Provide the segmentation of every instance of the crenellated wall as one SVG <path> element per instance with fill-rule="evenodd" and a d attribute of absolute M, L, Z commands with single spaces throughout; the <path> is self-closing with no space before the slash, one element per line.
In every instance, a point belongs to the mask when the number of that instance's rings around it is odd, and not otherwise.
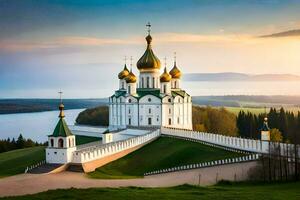
<path fill-rule="evenodd" d="M 160 130 L 158 129 L 154 131 L 147 134 L 135 137 L 120 141 L 110 143 L 102 145 L 97 145 L 91 146 L 78 150 L 73 153 L 73 159 L 72 163 L 82 164 L 88 162 L 97 160 L 117 153 L 122 152 L 127 150 L 147 143 L 159 137 L 160 135 Z"/>
<path fill-rule="evenodd" d="M 293 153 L 294 149 L 294 145 L 293 144 L 283 143 L 278 143 L 258 140 L 227 136 L 216 134 L 203 132 L 193 131 L 182 129 L 176 129 L 172 128 L 162 127 L 161 130 L 161 134 L 173 136 L 178 137 L 189 138 L 202 141 L 209 143 L 214 144 L 225 147 L 241 150 L 245 151 L 258 153 L 262 153 L 266 154 L 269 153 L 269 147 L 274 145 L 279 146 L 280 144 L 281 155 L 284 156 L 288 155 L 287 152 L 289 152 L 289 155 Z M 298 153 L 300 157 L 300 149 L 298 146 Z"/>

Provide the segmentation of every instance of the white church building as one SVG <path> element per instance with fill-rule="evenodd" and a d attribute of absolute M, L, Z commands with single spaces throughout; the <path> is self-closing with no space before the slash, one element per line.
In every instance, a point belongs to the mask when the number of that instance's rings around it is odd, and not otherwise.
<path fill-rule="evenodd" d="M 132 65 L 130 71 L 127 67 L 126 62 L 123 70 L 118 74 L 119 82 L 119 88 L 109 99 L 109 130 L 113 130 L 124 129 L 130 127 L 170 127 L 184 129 L 192 129 L 192 98 L 186 91 L 181 88 L 181 72 L 176 63 L 176 58 L 175 56 L 173 68 L 168 73 L 166 66 L 161 74 L 161 62 L 155 55 L 152 49 L 152 39 L 149 29 L 149 33 L 146 38 L 147 43 L 147 47 L 143 55 L 138 61 L 136 65 L 139 72 L 139 78 L 132 71 Z"/>

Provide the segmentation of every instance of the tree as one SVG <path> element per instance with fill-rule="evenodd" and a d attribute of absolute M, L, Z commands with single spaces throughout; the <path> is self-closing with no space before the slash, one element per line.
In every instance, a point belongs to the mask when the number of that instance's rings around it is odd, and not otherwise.
<path fill-rule="evenodd" d="M 20 134 L 16 142 L 16 147 L 19 149 L 24 148 L 25 141 L 22 135 L 23 134 Z"/>
<path fill-rule="evenodd" d="M 270 130 L 270 140 L 274 142 L 282 142 L 283 139 L 282 134 L 279 130 L 279 129 L 274 128 Z"/>

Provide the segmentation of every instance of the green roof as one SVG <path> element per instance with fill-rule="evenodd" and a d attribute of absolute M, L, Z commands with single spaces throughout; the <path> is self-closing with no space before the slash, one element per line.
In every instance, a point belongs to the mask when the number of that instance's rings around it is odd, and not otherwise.
<path fill-rule="evenodd" d="M 150 89 L 141 88 L 137 89 L 137 94 L 133 96 L 135 97 L 139 99 L 140 99 L 145 96 L 148 95 L 152 95 L 157 97 L 161 99 L 164 95 L 160 93 L 160 89 Z"/>
<path fill-rule="evenodd" d="M 157 97 L 161 99 L 167 95 L 160 93 L 160 89 L 152 88 L 137 88 L 137 93 L 134 95 L 132 96 L 138 99 L 140 99 L 145 96 L 148 95 L 152 95 Z M 171 93 L 173 97 L 178 96 L 178 95 L 182 97 L 189 96 L 191 95 L 187 94 L 184 90 L 175 90 L 177 91 L 172 91 Z M 126 91 L 122 90 L 117 90 L 114 95 L 111 96 L 117 98 L 121 96 L 125 96 L 127 93 Z"/>
<path fill-rule="evenodd" d="M 56 126 L 52 135 L 49 136 L 58 137 L 65 137 L 73 135 L 69 128 L 68 127 L 64 119 L 62 118 L 60 118 Z"/>
<path fill-rule="evenodd" d="M 176 91 L 172 91 L 171 93 L 173 97 L 177 96 L 178 95 L 182 97 L 189 96 L 189 94 L 188 94 L 183 90 L 174 90 Z"/>

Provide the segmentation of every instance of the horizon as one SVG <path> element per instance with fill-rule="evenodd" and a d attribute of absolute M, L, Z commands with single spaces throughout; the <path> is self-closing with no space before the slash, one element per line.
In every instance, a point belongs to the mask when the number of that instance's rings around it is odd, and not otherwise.
<path fill-rule="evenodd" d="M 300 47 L 300 3 L 294 0 L 286 1 L 276 0 L 254 1 L 200 1 L 175 1 L 125 1 L 75 1 L 4 1 L 0 1 L 0 25 L 4 28 L 0 35 L 0 98 L 55 98 L 61 88 L 65 93 L 67 98 L 77 98 L 80 90 L 80 97 L 91 98 L 102 98 L 113 92 L 117 87 L 117 73 L 124 67 L 124 56 L 133 56 L 134 62 L 133 72 L 138 74 L 135 64 L 142 55 L 145 49 L 146 23 L 151 22 L 152 26 L 151 33 L 153 40 L 153 50 L 162 63 L 165 56 L 167 57 L 167 66 L 170 71 L 173 64 L 173 53 L 177 51 L 177 62 L 183 74 L 196 73 L 222 73 L 227 72 L 251 74 L 290 74 L 300 76 L 300 58 L 298 54 Z M 294 95 L 300 95 L 299 87 L 294 87 Z M 213 94 L 222 92 L 216 90 Z M 278 93 L 282 93 L 278 87 Z"/>

